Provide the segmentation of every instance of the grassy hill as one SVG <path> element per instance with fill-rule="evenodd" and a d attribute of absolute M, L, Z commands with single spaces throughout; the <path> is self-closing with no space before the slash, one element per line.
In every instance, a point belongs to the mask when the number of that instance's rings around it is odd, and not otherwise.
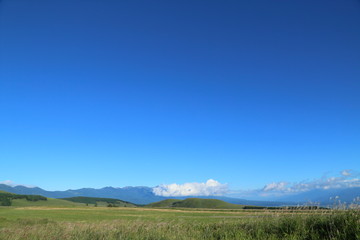
<path fill-rule="evenodd" d="M 72 197 L 70 198 L 62 198 L 62 200 L 71 201 L 71 202 L 87 204 L 88 205 L 114 207 L 135 207 L 138 206 L 130 202 L 123 201 L 118 199 L 109 198 L 105 198 L 85 197 Z"/>
<path fill-rule="evenodd" d="M 147 205 L 145 206 L 150 207 L 162 207 L 167 208 L 165 207 L 185 208 L 202 208 L 223 209 L 242 209 L 246 206 L 243 205 L 233 204 L 225 202 L 221 200 L 213 199 L 212 199 L 190 198 L 184 200 L 170 199 L 165 200 Z"/>
<path fill-rule="evenodd" d="M 42 200 L 34 202 L 25 200 L 26 199 L 16 199 L 12 201 L 12 205 L 10 206 L 19 207 L 29 207 L 33 206 L 46 207 L 73 207 L 86 206 L 86 204 L 81 203 L 77 203 L 64 200 L 60 199 L 47 198 L 46 202 Z"/>
<path fill-rule="evenodd" d="M 28 202 L 47 201 L 47 198 L 39 195 L 23 195 L 10 193 L 2 191 L 1 193 L 0 191 L 0 206 L 12 206 L 13 201 L 20 200 L 26 201 Z"/>
<path fill-rule="evenodd" d="M 169 207 L 173 207 L 171 206 L 176 202 L 182 201 L 183 200 L 175 199 L 167 199 L 165 200 L 153 203 L 146 205 L 146 207 L 161 207 L 159 208 L 163 207 L 165 208 Z"/>
<path fill-rule="evenodd" d="M 13 194 L 5 191 L 0 190 L 0 194 Z"/>
<path fill-rule="evenodd" d="M 4 191 L 0 191 L 0 206 L 26 207 L 35 206 L 47 206 L 68 207 L 81 206 L 85 206 L 85 204 L 77 203 L 72 202 L 64 200 L 48 198 L 38 195 L 29 195 L 17 194 L 9 193 Z"/>

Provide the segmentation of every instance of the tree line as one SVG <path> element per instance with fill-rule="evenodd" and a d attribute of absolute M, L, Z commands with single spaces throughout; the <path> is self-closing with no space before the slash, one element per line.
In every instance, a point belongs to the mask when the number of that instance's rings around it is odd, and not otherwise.
<path fill-rule="evenodd" d="M 43 201 L 47 201 L 47 198 L 43 196 L 39 195 L 24 195 L 8 193 L 0 193 L 0 206 L 11 206 L 12 204 L 12 200 L 17 199 L 25 199 L 28 201 L 34 201 L 32 202 L 43 200 Z"/>

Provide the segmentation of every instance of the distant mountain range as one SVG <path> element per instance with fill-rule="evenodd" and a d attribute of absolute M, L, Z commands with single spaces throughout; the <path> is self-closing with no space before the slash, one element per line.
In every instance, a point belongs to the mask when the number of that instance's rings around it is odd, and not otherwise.
<path fill-rule="evenodd" d="M 148 187 L 122 187 L 124 188 L 105 187 L 100 189 L 88 188 L 84 188 L 75 190 L 57 191 L 49 191 L 42 189 L 38 187 L 31 188 L 19 185 L 12 187 L 4 184 L 0 184 L 0 190 L 13 193 L 20 194 L 25 194 L 40 195 L 51 198 L 66 198 L 82 196 L 85 197 L 111 198 L 117 199 L 138 204 L 148 204 L 166 199 L 168 199 L 160 196 L 156 196 L 152 191 L 152 188 Z"/>
<path fill-rule="evenodd" d="M 38 187 L 32 188 L 18 185 L 14 187 L 0 183 L 0 190 L 17 194 L 40 195 L 51 198 L 67 198 L 83 196 L 84 197 L 109 198 L 117 199 L 137 204 L 148 204 L 168 199 L 175 198 L 173 197 L 164 197 L 155 195 L 151 187 L 124 187 L 122 188 L 106 187 L 100 189 L 88 188 L 84 188 L 75 190 L 57 191 L 47 191 Z M 175 197 L 181 200 L 189 198 L 218 199 L 230 203 L 243 205 L 264 206 L 268 207 L 289 205 L 304 204 L 312 202 L 320 202 L 322 206 L 329 205 L 333 205 L 335 196 L 339 196 L 336 201 L 340 200 L 342 202 L 351 203 L 355 198 L 360 197 L 360 187 L 353 187 L 355 188 L 337 189 L 332 189 L 324 190 L 318 189 L 277 198 L 270 201 L 248 200 L 236 198 L 232 198 L 223 196 L 197 196 Z"/>
<path fill-rule="evenodd" d="M 84 197 L 110 198 L 117 199 L 137 204 L 147 204 L 164 200 L 169 199 L 174 197 L 166 197 L 158 196 L 154 194 L 152 188 L 148 187 L 124 187 L 122 188 L 106 187 L 100 189 L 88 188 L 84 188 L 75 190 L 57 191 L 47 191 L 38 187 L 31 188 L 19 185 L 13 187 L 4 184 L 0 184 L 0 190 L 13 193 L 20 194 L 25 194 L 40 195 L 51 198 L 67 198 L 83 196 Z M 263 201 L 256 201 L 220 196 L 188 196 L 184 197 L 175 197 L 181 200 L 184 199 L 194 197 L 208 199 L 218 199 L 229 203 L 236 204 L 245 205 L 268 206 L 280 206 L 288 204 L 283 202 Z"/>

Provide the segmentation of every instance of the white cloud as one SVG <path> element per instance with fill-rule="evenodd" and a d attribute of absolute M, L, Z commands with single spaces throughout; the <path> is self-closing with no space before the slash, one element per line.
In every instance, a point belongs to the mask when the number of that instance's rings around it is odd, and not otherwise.
<path fill-rule="evenodd" d="M 342 189 L 356 187 L 360 187 L 360 172 L 353 170 L 343 170 L 336 176 L 323 177 L 318 179 L 307 180 L 300 182 L 287 182 L 283 181 L 266 184 L 263 188 L 257 189 L 239 190 L 229 191 L 228 196 L 248 199 L 261 200 L 265 197 L 278 197 L 319 189 L 319 190 L 338 189 Z"/>
<path fill-rule="evenodd" d="M 309 181 L 305 181 L 297 183 L 276 182 L 265 185 L 262 191 L 267 193 L 272 192 L 275 194 L 283 193 L 282 194 L 290 193 L 303 192 L 316 189 L 330 189 L 341 188 L 360 187 L 360 179 L 355 177 L 356 175 L 353 170 L 344 170 L 340 172 L 341 176 L 335 177 L 324 177 L 320 179 L 317 179 Z"/>
<path fill-rule="evenodd" d="M 228 192 L 228 188 L 227 184 L 222 184 L 215 180 L 210 179 L 205 183 L 199 183 L 195 182 L 193 183 L 177 184 L 175 183 L 167 185 L 163 184 L 153 188 L 153 194 L 166 197 L 179 196 L 209 196 L 222 195 Z"/>
<path fill-rule="evenodd" d="M 342 172 L 341 170 L 341 175 L 345 176 L 349 176 L 352 175 L 351 170 L 343 170 Z"/>
<path fill-rule="evenodd" d="M 18 186 L 22 186 L 30 188 L 33 188 L 37 186 L 32 185 L 28 185 L 18 184 L 10 180 L 6 180 L 1 182 L 0 183 L 0 184 L 4 184 L 12 187 Z"/>
<path fill-rule="evenodd" d="M 3 184 L 13 187 L 18 185 L 14 183 L 14 182 L 10 180 L 7 180 L 0 182 L 0 184 Z"/>
<path fill-rule="evenodd" d="M 263 191 L 267 192 L 268 191 L 273 191 L 275 190 L 279 191 L 286 190 L 288 183 L 286 182 L 274 182 L 269 184 L 268 183 L 265 187 L 264 185 Z"/>

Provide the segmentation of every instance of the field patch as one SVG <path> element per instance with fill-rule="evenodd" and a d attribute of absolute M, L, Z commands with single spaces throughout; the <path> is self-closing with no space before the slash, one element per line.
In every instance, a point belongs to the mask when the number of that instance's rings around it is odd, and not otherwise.
<path fill-rule="evenodd" d="M 180 209 L 126 208 L 92 207 L 47 207 L 0 207 L 0 239 L 12 240 L 19 239 L 107 239 L 221 239 L 340 239 L 355 240 L 360 238 L 360 214 L 358 210 L 324 210 L 300 211 L 252 210 Z"/>

